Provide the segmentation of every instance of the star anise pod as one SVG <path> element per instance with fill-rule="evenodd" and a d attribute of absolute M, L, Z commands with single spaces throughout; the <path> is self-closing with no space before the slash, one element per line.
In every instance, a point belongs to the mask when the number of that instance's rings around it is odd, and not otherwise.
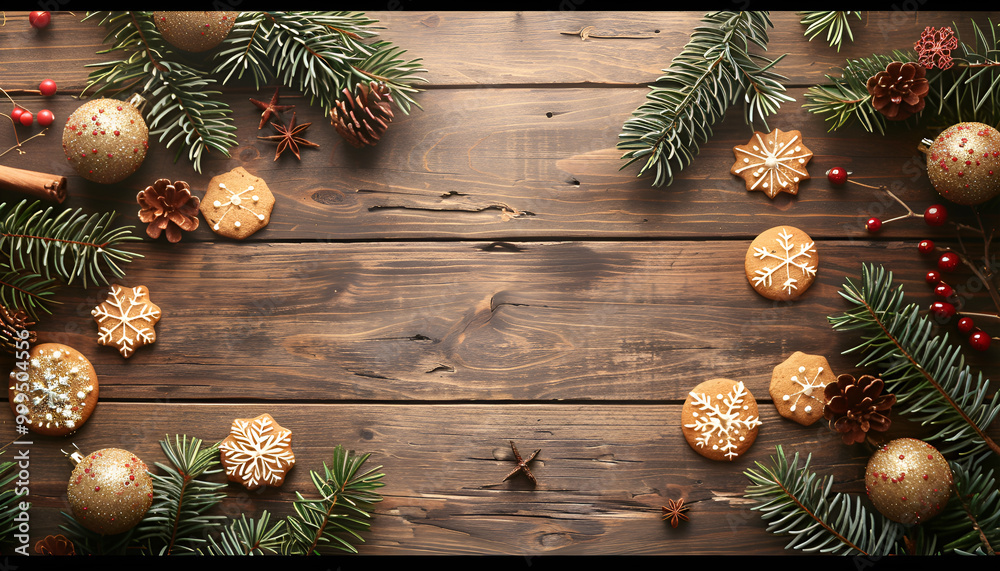
<path fill-rule="evenodd" d="M 888 430 L 891 425 L 889 414 L 891 407 L 895 404 L 896 398 L 894 394 L 881 394 L 885 383 L 880 379 L 866 374 L 857 379 L 847 373 L 838 377 L 837 381 L 826 386 L 825 390 L 826 404 L 824 410 L 824 416 L 829 422 L 832 429 L 840 433 L 844 443 L 851 444 L 864 442 L 868 430 L 882 432 Z"/>
<path fill-rule="evenodd" d="M 29 329 L 35 322 L 31 321 L 27 313 L 21 309 L 14 311 L 0 304 L 0 344 L 6 352 L 12 355 L 16 354 L 18 342 L 28 341 L 29 345 L 33 345 L 37 339 L 37 333 L 31 330 L 26 339 L 21 337 L 21 332 Z"/>
<path fill-rule="evenodd" d="M 292 109 L 296 105 L 278 105 L 279 91 L 280 87 L 276 89 L 270 101 L 266 103 L 262 101 L 251 98 L 248 99 L 262 111 L 260 124 L 258 129 L 262 128 L 272 115 L 279 117 L 281 112 Z"/>
<path fill-rule="evenodd" d="M 689 509 L 689 506 L 684 505 L 684 499 L 675 500 L 667 499 L 667 506 L 663 506 L 662 509 L 664 513 L 662 517 L 664 521 L 669 521 L 673 528 L 677 528 L 681 520 L 682 521 L 689 521 L 689 516 L 683 513 Z"/>
<path fill-rule="evenodd" d="M 923 66 L 910 62 L 891 62 L 884 71 L 878 73 L 867 81 L 866 87 L 872 98 L 872 106 L 890 120 L 903 120 L 922 110 L 925 104 L 924 98 L 929 91 L 929 83 L 925 77 L 927 71 Z"/>
<path fill-rule="evenodd" d="M 523 459 L 512 440 L 510 444 L 517 465 L 512 471 L 507 474 L 503 481 L 506 481 L 512 478 L 519 473 L 523 472 L 526 477 L 530 480 L 533 485 L 537 485 L 537 480 L 530 470 L 528 465 L 537 455 L 540 451 L 540 449 L 533 451 L 527 459 Z"/>
<path fill-rule="evenodd" d="M 278 142 L 274 159 L 276 162 L 284 150 L 289 149 L 293 152 L 297 159 L 301 160 L 299 146 L 308 147 L 319 147 L 319 145 L 309 141 L 300 136 L 312 123 L 296 125 L 296 116 L 294 112 L 292 118 L 288 127 L 278 124 L 272 122 L 271 125 L 278 131 L 278 135 L 274 135 L 262 137 L 258 136 L 258 139 Z"/>
<path fill-rule="evenodd" d="M 172 243 L 180 241 L 183 231 L 194 231 L 199 225 L 199 214 L 200 198 L 192 194 L 190 186 L 184 181 L 172 182 L 168 179 L 159 179 L 137 194 L 137 201 L 140 206 L 139 217 L 142 222 L 147 223 L 147 235 L 157 240 L 165 229 L 168 241 Z"/>

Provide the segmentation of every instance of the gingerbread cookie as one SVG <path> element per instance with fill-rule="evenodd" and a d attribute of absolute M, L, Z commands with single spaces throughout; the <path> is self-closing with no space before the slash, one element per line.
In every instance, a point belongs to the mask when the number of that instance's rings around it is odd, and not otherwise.
<path fill-rule="evenodd" d="M 91 311 L 99 330 L 98 344 L 116 347 L 124 358 L 130 357 L 136 348 L 155 342 L 156 338 L 154 326 L 161 318 L 161 309 L 150 301 L 148 289 L 144 286 L 128 288 L 113 284 L 106 300 Z"/>
<path fill-rule="evenodd" d="M 737 146 L 733 148 L 736 161 L 731 169 L 731 173 L 744 179 L 747 191 L 760 190 L 773 199 L 780 192 L 785 192 L 793 195 L 797 194 L 799 183 L 810 178 L 805 166 L 814 154 L 802 143 L 800 131 L 783 132 L 779 128 L 765 135 L 757 131 L 746 145 Z"/>
<path fill-rule="evenodd" d="M 688 443 L 696 452 L 712 460 L 734 460 L 753 444 L 761 424 L 755 399 L 743 383 L 722 378 L 705 381 L 690 392 L 682 408 L 682 431 Z"/>
<path fill-rule="evenodd" d="M 212 229 L 219 235 L 242 240 L 263 228 L 269 223 L 270 215 L 275 203 L 275 199 L 264 180 L 253 176 L 240 166 L 232 171 L 212 178 L 205 196 L 200 205 L 200 210 Z"/>
<path fill-rule="evenodd" d="M 9 401 L 15 415 L 24 415 L 31 430 L 40 434 L 52 436 L 62 436 L 74 432 L 87 421 L 96 406 L 98 398 L 98 380 L 94 366 L 80 353 L 71 347 L 54 343 L 46 343 L 34 346 L 28 353 L 27 371 L 16 370 L 10 374 Z"/>
<path fill-rule="evenodd" d="M 249 491 L 265 486 L 282 486 L 286 474 L 294 465 L 295 459 L 291 449 L 291 431 L 279 426 L 268 413 L 252 419 L 235 419 L 231 427 L 231 434 L 220 443 L 221 460 L 229 480 L 244 485 Z"/>
<path fill-rule="evenodd" d="M 807 426 L 812 424 L 823 417 L 825 404 L 824 392 L 826 385 L 836 381 L 836 376 L 831 370 L 825 357 L 795 352 L 785 361 L 774 368 L 769 392 L 780 415 L 786 418 Z"/>
<path fill-rule="evenodd" d="M 780 226 L 764 231 L 753 240 L 746 254 L 745 261 L 745 273 L 753 288 L 764 297 L 774 300 L 784 301 L 796 299 L 810 287 L 815 279 L 819 260 L 815 245 L 807 233 L 790 226 Z"/>

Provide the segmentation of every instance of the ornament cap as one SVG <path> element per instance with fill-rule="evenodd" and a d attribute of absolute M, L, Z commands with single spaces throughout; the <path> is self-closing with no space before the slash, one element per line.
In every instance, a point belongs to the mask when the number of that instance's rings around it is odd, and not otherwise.
<path fill-rule="evenodd" d="M 75 466 L 85 459 L 85 456 L 80 450 L 75 443 L 71 443 L 74 449 L 72 452 L 68 452 L 65 450 L 59 449 L 69 460 Z"/>
<path fill-rule="evenodd" d="M 136 92 L 129 98 L 127 102 L 134 107 L 141 115 L 145 116 L 145 108 L 148 101 L 144 95 L 140 92 Z"/>

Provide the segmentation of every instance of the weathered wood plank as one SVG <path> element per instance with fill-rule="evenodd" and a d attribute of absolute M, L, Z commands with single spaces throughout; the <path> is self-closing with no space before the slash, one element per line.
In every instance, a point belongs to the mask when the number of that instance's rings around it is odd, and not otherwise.
<path fill-rule="evenodd" d="M 705 12 L 598 12 L 582 10 L 553 11 L 493 12 L 446 11 L 426 12 L 394 11 L 367 12 L 384 26 L 381 36 L 406 50 L 409 57 L 422 59 L 431 86 L 553 85 L 562 84 L 644 85 L 655 80 L 684 46 Z M 812 85 L 826 81 L 824 75 L 850 58 L 912 48 L 925 26 L 950 26 L 954 21 L 963 38 L 972 39 L 970 17 L 981 23 L 1000 20 L 1000 12 L 894 11 L 866 13 L 862 20 L 851 19 L 854 42 L 845 41 L 840 53 L 826 44 L 822 36 L 808 43 L 797 12 L 772 12 L 773 27 L 769 32 L 769 56 L 787 55 L 775 69 L 788 78 L 788 85 Z M 107 55 L 99 55 L 105 31 L 95 21 L 79 22 L 84 14 L 56 13 L 48 29 L 36 31 L 27 24 L 27 12 L 9 12 L 6 25 L 0 28 L 0 45 L 6 52 L 0 67 L 5 89 L 36 89 L 43 73 L 65 89 L 78 92 L 86 85 L 87 64 L 107 61 Z M 591 38 L 583 42 L 580 36 L 566 35 L 561 32 L 578 32 L 586 26 L 595 26 L 590 34 L 641 36 L 649 39 L 617 38 Z"/>
<path fill-rule="evenodd" d="M 760 226 L 787 223 L 789 215 L 808 220 L 813 237 L 856 239 L 866 235 L 863 222 L 870 216 L 905 212 L 882 193 L 849 184 L 836 189 L 823 174 L 835 165 L 847 168 L 863 183 L 890 185 L 919 212 L 939 199 L 923 172 L 924 158 L 916 149 L 921 138 L 936 134 L 931 130 L 908 131 L 897 129 L 883 138 L 854 128 L 830 135 L 821 119 L 794 105 L 771 120 L 771 128 L 798 129 L 815 156 L 808 166 L 813 178 L 801 184 L 798 196 L 783 193 L 771 201 L 762 192 L 747 192 L 743 180 L 730 174 L 734 146 L 749 142 L 753 132 L 743 121 L 740 109 L 733 109 L 692 164 L 679 173 L 672 187 L 651 188 L 651 177 L 636 178 L 637 164 L 622 170 L 621 152 L 614 148 L 623 123 L 644 96 L 643 90 L 572 89 L 508 89 L 436 90 L 423 95 L 424 110 L 396 121 L 380 146 L 360 151 L 344 143 L 327 121 L 296 96 L 282 99 L 299 106 L 299 123 L 313 122 L 306 136 L 321 148 L 303 150 L 301 163 L 289 154 L 274 162 L 274 144 L 258 140 L 259 111 L 240 96 L 225 97 L 235 110 L 239 146 L 232 150 L 232 159 L 208 156 L 202 174 L 196 174 L 185 158 L 174 164 L 175 151 L 153 140 L 151 153 L 137 173 L 115 186 L 87 182 L 68 165 L 61 147 L 61 121 L 43 137 L 27 142 L 24 156 L 10 153 L 3 158 L 5 166 L 64 175 L 69 179 L 66 206 L 124 212 L 128 223 L 137 224 L 135 194 L 158 178 L 187 181 L 202 196 L 211 177 L 241 166 L 265 180 L 278 199 L 269 226 L 249 240 L 353 240 L 467 238 L 478 239 L 754 236 Z M 925 224 L 913 221 L 885 226 L 881 237 L 917 239 L 947 235 L 946 228 L 929 233 Z M 24 103 L 32 110 L 48 104 L 58 118 L 66 118 L 79 105 L 75 100 L 59 96 L 46 104 L 33 97 Z M 204 224 L 184 240 L 214 240 L 218 237 Z M 13 142 L 13 136 L 0 125 L 0 138 Z M 20 196 L 0 192 L 2 200 L 20 200 Z"/>
<path fill-rule="evenodd" d="M 688 388 L 713 375 L 743 379 L 752 390 L 766 392 L 772 368 L 796 350 L 827 355 L 836 371 L 853 371 L 857 359 L 837 354 L 860 341 L 856 335 L 832 332 L 825 317 L 847 308 L 838 293 L 845 276 L 858 277 L 861 259 L 892 268 L 914 302 L 929 305 L 934 297 L 922 280 L 929 264 L 909 243 L 819 242 L 820 269 L 817 283 L 794 304 L 774 303 L 751 291 L 742 264 L 750 240 L 704 242 L 645 242 L 289 244 L 194 244 L 139 248 L 147 257 L 130 265 L 126 285 L 146 285 L 165 315 L 156 328 L 157 342 L 125 360 L 112 348 L 98 346 L 91 310 L 104 296 L 102 288 L 60 290 L 65 303 L 39 325 L 40 340 L 70 344 L 92 359 L 101 378 L 103 399 L 403 400 L 571 400 L 656 401 L 683 399 Z M 997 377 L 996 348 L 974 361 Z M 981 293 L 968 306 L 985 309 L 989 302 Z M 969 276 L 961 272 L 948 281 L 962 288 Z"/>
<path fill-rule="evenodd" d="M 748 481 L 742 472 L 773 454 L 776 445 L 813 456 L 813 470 L 836 479 L 835 491 L 863 493 L 862 475 L 869 452 L 861 447 L 847 447 L 822 422 L 806 428 L 778 417 L 772 405 L 762 405 L 760 436 L 746 455 L 732 463 L 714 463 L 691 451 L 679 429 L 680 405 L 438 405 L 372 404 L 368 405 L 132 403 L 102 402 L 87 425 L 68 439 L 35 438 L 30 448 L 31 534 L 35 539 L 56 531 L 68 506 L 65 490 L 71 467 L 59 450 L 72 442 L 85 452 L 113 446 L 128 449 L 150 464 L 166 461 L 156 442 L 165 435 L 186 434 L 212 442 L 225 437 L 233 418 L 248 418 L 267 412 L 292 432 L 296 465 L 281 488 L 249 493 L 234 484 L 227 487 L 227 497 L 216 513 L 232 517 L 267 509 L 279 517 L 291 513 L 290 501 L 297 489 L 312 498 L 309 470 L 320 470 L 336 444 L 371 454 L 370 467 L 383 466 L 385 488 L 361 554 L 487 554 L 528 555 L 640 554 L 644 555 L 701 554 L 740 553 L 781 553 L 785 539 L 764 532 L 765 525 L 741 498 Z M 521 452 L 542 449 L 532 468 L 540 484 L 534 489 L 522 478 L 501 482 L 512 466 L 508 440 L 514 440 Z M 675 530 L 660 520 L 662 504 L 680 497 L 691 505 L 690 521 Z"/>

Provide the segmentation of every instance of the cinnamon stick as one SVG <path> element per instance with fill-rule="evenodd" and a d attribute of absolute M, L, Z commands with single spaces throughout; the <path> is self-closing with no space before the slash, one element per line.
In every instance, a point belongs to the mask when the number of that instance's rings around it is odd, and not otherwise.
<path fill-rule="evenodd" d="M 62 176 L 8 167 L 0 166 L 0 189 L 20 193 L 50 202 L 62 203 L 66 197 L 66 187 L 67 179 Z"/>

